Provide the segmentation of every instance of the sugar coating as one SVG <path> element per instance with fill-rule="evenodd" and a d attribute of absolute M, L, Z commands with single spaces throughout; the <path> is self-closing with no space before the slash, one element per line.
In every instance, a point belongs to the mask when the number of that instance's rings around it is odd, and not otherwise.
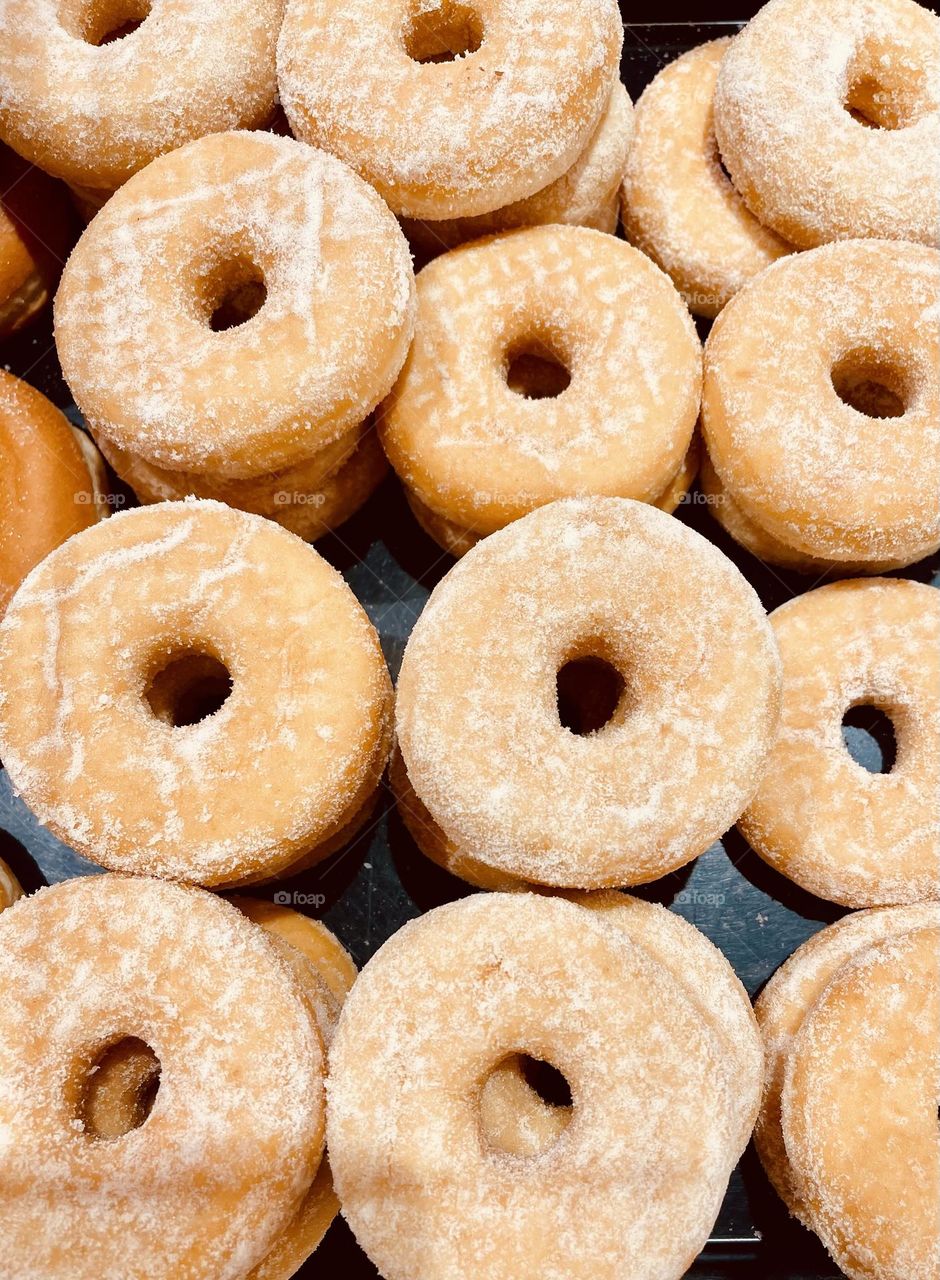
<path fill-rule="evenodd" d="M 0 9 L 0 39 L 4 52 L 0 74 L 0 136 L 33 162 L 70 183 L 111 191 L 157 156 L 205 134 L 266 125 L 276 103 L 275 48 L 285 0 L 154 0 L 115 6 L 118 20 L 129 15 L 146 19 L 130 36 L 99 47 L 93 42 L 108 34 L 108 26 L 96 31 L 91 14 L 107 12 L 108 5 L 91 6 L 83 0 L 5 0 Z"/>
<path fill-rule="evenodd" d="M 687 1270 L 713 1222 L 734 1159 L 735 1141 L 723 1055 L 712 1033 L 667 971 L 594 913 L 562 900 L 527 894 L 485 894 L 440 907 L 401 928 L 365 967 L 346 1004 L 331 1051 L 328 1087 L 328 1145 L 343 1210 L 360 1243 L 388 1280 L 422 1275 L 431 1280 L 507 1280 L 621 1277 L 626 1259 L 636 1280 L 675 1280 Z M 553 1146 L 536 1158 L 520 1158 L 488 1148 L 481 1135 L 477 1094 L 492 1067 L 515 1051 L 551 1061 L 568 1079 L 574 1100 L 572 1120 Z"/>
<path fill-rule="evenodd" d="M 616 76 L 622 42 L 622 22 L 616 0 L 477 0 L 471 6 L 483 28 L 480 49 L 447 63 L 418 64 L 407 53 L 408 32 L 425 34 L 450 21 L 457 6 L 449 0 L 387 1 L 349 0 L 339 8 L 330 0 L 290 0 L 278 44 L 278 82 L 283 105 L 294 133 L 344 159 L 377 188 L 395 212 L 410 217 L 440 219 L 484 214 L 532 195 L 560 177 L 575 163 L 599 122 Z"/>
<path fill-rule="evenodd" d="M 0 1129 L 4 1174 L 0 1196 L 4 1222 L 3 1276 L 66 1275 L 78 1280 L 112 1274 L 118 1251 L 123 1275 L 151 1280 L 238 1280 L 265 1255 L 292 1217 L 315 1174 L 323 1143 L 323 1050 L 295 979 L 264 933 L 215 895 L 145 879 L 96 876 L 72 880 L 22 900 L 0 916 Z M 97 1141 L 83 1129 L 77 1110 L 83 1082 L 101 1050 L 129 1035 L 150 1044 L 161 1063 L 160 1089 L 147 1123 L 116 1141 Z"/>
<path fill-rule="evenodd" d="M 373 791 L 384 768 L 392 695 L 376 631 L 340 575 L 309 547 L 272 522 L 214 503 L 193 501 L 141 508 L 115 516 L 65 544 L 31 574 L 13 599 L 0 630 L 0 749 L 12 783 L 41 821 L 82 854 L 106 866 L 209 884 L 228 883 L 280 869 L 339 831 Z M 145 696 L 150 681 L 175 655 L 206 652 L 223 663 L 232 677 L 232 692 L 220 709 L 194 725 L 176 728 L 153 715 Z"/>
<path fill-rule="evenodd" d="M 792 248 L 752 215 L 722 169 L 714 131 L 713 94 L 719 66 L 731 41 L 725 37 L 693 48 L 662 69 L 644 91 L 637 104 L 635 133 L 625 172 L 622 192 L 624 225 L 629 239 L 666 270 L 694 313 L 712 318 L 747 281 Z"/>
<path fill-rule="evenodd" d="M 755 216 L 793 244 L 808 248 L 837 238 L 878 237 L 940 245 L 940 18 L 912 0 L 770 0 L 734 41 L 722 63 L 715 94 L 715 126 L 721 154 L 734 183 Z M 889 127 L 871 129 L 848 113 L 854 94 L 875 118 L 886 117 Z"/>
<path fill-rule="evenodd" d="M 205 137 L 151 164 L 123 187 L 86 229 L 67 266 L 56 301 L 56 343 L 66 379 L 93 432 L 159 467 L 231 477 L 257 476 L 304 461 L 363 422 L 390 387 L 406 355 L 413 327 L 414 289 L 409 249 L 392 215 L 375 192 L 339 161 L 290 138 L 235 132 Z M 268 294 L 260 311 L 244 324 L 216 333 L 209 324 L 215 306 L 252 266 L 260 270 Z"/>
<path fill-rule="evenodd" d="M 698 535 L 651 506 L 622 499 L 584 499 L 550 504 L 479 543 L 448 573 L 433 593 L 406 647 L 399 680 L 396 716 L 398 739 L 412 786 L 443 832 L 470 856 L 496 869 L 540 883 L 583 888 L 645 882 L 694 858 L 730 826 L 755 792 L 778 721 L 779 659 L 769 626 L 756 596 L 730 561 Z M 606 658 L 624 676 L 626 692 L 610 723 L 596 733 L 579 738 L 560 725 L 556 701 L 556 674 L 566 661 L 588 653 Z"/>
<path fill-rule="evenodd" d="M 379 426 L 383 445 L 403 483 L 432 512 L 477 534 L 489 533 L 540 505 L 558 498 L 599 494 L 655 501 L 673 480 L 690 445 L 700 404 L 700 346 L 690 316 L 668 278 L 637 250 L 605 234 L 582 227 L 540 227 L 513 231 L 459 248 L 437 259 L 419 273 L 417 331 L 408 362 L 384 406 Z M 535 399 L 517 393 L 507 383 L 507 370 L 516 352 L 561 360 L 572 376 L 561 395 Z"/>
<path fill-rule="evenodd" d="M 936 478 L 940 471 L 940 252 L 917 245 L 874 240 L 841 242 L 779 260 L 741 290 L 719 316 L 706 343 L 702 425 L 709 456 L 723 486 L 747 517 L 792 550 L 833 562 L 912 563 L 940 546 L 940 514 Z M 861 412 L 839 398 L 832 375 L 845 361 L 848 374 L 888 385 L 904 403 L 903 416 L 887 421 Z"/>

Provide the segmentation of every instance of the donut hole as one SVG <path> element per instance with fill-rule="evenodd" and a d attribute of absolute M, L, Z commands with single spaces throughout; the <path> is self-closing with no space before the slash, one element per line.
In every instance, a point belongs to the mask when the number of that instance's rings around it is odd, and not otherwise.
<path fill-rule="evenodd" d="M 899 130 L 913 125 L 929 108 L 923 69 L 906 56 L 903 49 L 886 41 L 872 40 L 861 45 L 848 65 L 843 107 L 855 121 L 866 128 L 878 130 Z"/>
<path fill-rule="evenodd" d="M 573 1098 L 570 1084 L 562 1072 L 549 1061 L 523 1052 L 509 1054 L 496 1064 L 483 1083 L 480 1101 L 481 1132 L 486 1145 L 493 1151 L 525 1158 L 539 1156 L 553 1147 L 572 1120 Z M 492 1089 L 506 1089 L 507 1077 L 512 1086 L 500 1100 L 488 1093 Z M 506 1110 L 511 1114 L 511 1122 L 506 1126 Z"/>
<path fill-rule="evenodd" d="M 620 671 L 603 656 L 590 653 L 568 659 L 556 674 L 556 698 L 559 720 L 563 728 L 578 736 L 589 736 L 602 730 L 611 723 L 625 701 L 626 682 Z"/>
<path fill-rule="evenodd" d="M 453 0 L 444 0 L 432 11 L 422 11 L 415 7 L 403 32 L 403 42 L 406 54 L 413 61 L 420 64 L 430 64 L 451 62 L 477 52 L 482 44 L 485 35 L 480 15 L 470 6 Z"/>
<path fill-rule="evenodd" d="M 152 1048 L 139 1038 L 130 1036 L 110 1043 L 88 1065 L 79 1086 L 77 1116 L 86 1134 L 97 1140 L 114 1140 L 141 1127 L 150 1115 L 159 1093 L 161 1077 L 161 1062 Z"/>
<path fill-rule="evenodd" d="M 216 656 L 207 653 L 191 652 L 176 655 L 161 665 L 150 678 L 145 695 L 151 711 L 157 719 L 174 728 L 181 728 L 197 724 L 220 710 L 231 694 L 233 683 L 229 670 Z"/>
<path fill-rule="evenodd" d="M 263 271 L 251 258 L 241 254 L 234 254 L 229 258 L 217 261 L 197 276 L 197 301 L 204 321 L 213 332 L 221 333 L 244 326 L 259 313 L 267 301 L 267 287 Z"/>
<path fill-rule="evenodd" d="M 521 397 L 532 400 L 553 399 L 561 395 L 571 383 L 571 374 L 568 360 L 557 344 L 548 339 L 533 337 L 512 344 L 505 353 L 504 362 L 506 383 L 510 390 Z"/>
<path fill-rule="evenodd" d="M 896 418 L 905 415 L 911 395 L 908 376 L 897 363 L 868 349 L 860 348 L 850 352 L 837 362 L 831 372 L 832 385 L 840 400 L 863 415 L 876 419 Z"/>
<path fill-rule="evenodd" d="M 570 1085 L 563 1073 L 547 1061 L 523 1053 L 518 1056 L 518 1065 L 524 1080 L 529 1087 L 546 1105 L 557 1108 L 570 1108 L 573 1104 L 572 1094 Z"/>
<path fill-rule="evenodd" d="M 842 738 L 849 755 L 861 767 L 872 774 L 889 774 L 896 763 L 897 745 L 894 724 L 886 711 L 873 703 L 854 703 L 846 712 L 842 721 Z"/>
<path fill-rule="evenodd" d="M 94 0 L 90 3 L 85 0 L 74 15 L 63 15 L 66 21 L 65 26 L 71 26 L 74 34 L 85 42 L 94 46 L 104 46 L 123 39 L 137 30 L 150 15 L 152 6 L 151 0 Z M 69 16 L 73 19 L 71 23 L 66 20 Z"/>

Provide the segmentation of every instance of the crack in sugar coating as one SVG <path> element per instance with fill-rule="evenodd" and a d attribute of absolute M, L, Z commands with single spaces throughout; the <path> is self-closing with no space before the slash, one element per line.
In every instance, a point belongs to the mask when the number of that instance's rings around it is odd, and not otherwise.
<path fill-rule="evenodd" d="M 622 42 L 622 21 L 615 0 L 474 0 L 472 8 L 484 32 L 480 49 L 446 64 L 419 65 L 407 55 L 406 37 L 409 21 L 429 29 L 446 16 L 451 0 L 391 0 L 378 6 L 370 0 L 349 0 L 339 8 L 330 0 L 289 0 L 278 47 L 278 80 L 283 105 L 295 134 L 343 158 L 375 186 L 396 213 L 417 218 L 441 219 L 485 214 L 538 192 L 570 169 L 584 150 L 602 115 L 616 76 Z"/>
<path fill-rule="evenodd" d="M 339 574 L 301 541 L 269 521 L 206 501 L 144 507 L 115 517 L 69 542 L 31 574 L 8 609 L 0 635 L 0 741 L 10 780 L 42 823 L 87 857 L 113 867 L 214 884 L 274 873 L 341 829 L 374 789 L 385 763 L 377 744 L 387 739 L 392 689 L 374 628 Z M 206 652 L 223 663 L 232 678 L 232 693 L 215 714 L 179 730 L 153 716 L 145 699 L 148 682 L 174 655 Z"/>
<path fill-rule="evenodd" d="M 655 501 L 679 470 L 695 429 L 700 397 L 700 346 L 689 315 L 668 278 L 638 251 L 609 236 L 586 228 L 546 227 L 513 231 L 457 249 L 431 263 L 419 275 L 415 342 L 399 379 L 383 407 L 379 433 L 393 466 L 421 503 L 443 518 L 478 534 L 491 532 L 540 505 L 558 498 L 595 493 Z M 570 385 L 557 397 L 528 399 L 507 384 L 507 365 L 516 351 L 556 358 L 570 372 Z"/>
<path fill-rule="evenodd" d="M 0 1129 L 5 1134 L 3 1179 L 4 1265 L 17 1275 L 60 1274 L 83 1280 L 111 1274 L 119 1251 L 123 1274 L 157 1280 L 238 1280 L 265 1254 L 293 1216 L 315 1173 L 323 1144 L 322 1046 L 295 979 L 264 933 L 214 895 L 139 878 L 99 876 L 71 880 L 18 903 L 0 916 Z M 134 1034 L 152 1047 L 161 1063 L 160 1093 L 146 1123 L 117 1141 L 99 1142 L 84 1131 L 74 1109 L 84 1074 L 105 1045 Z"/>
<path fill-rule="evenodd" d="M 149 16 L 133 36 L 98 48 L 82 37 L 82 18 L 92 6 L 85 0 L 5 0 L 0 16 L 0 38 L 5 52 L 0 69 L 0 135 L 21 153 L 54 175 L 84 187 L 112 190 L 157 156 L 205 134 L 266 125 L 276 102 L 275 47 L 284 9 L 283 0 L 151 0 Z"/>
<path fill-rule="evenodd" d="M 851 907 L 890 905 L 940 898 L 940 745 L 935 728 L 940 720 L 940 592 L 931 586 L 900 579 L 837 582 L 797 597 L 774 612 L 770 618 L 784 664 L 780 728 L 759 789 L 738 825 L 756 852 L 780 873 L 818 895 Z M 891 717 L 898 743 L 897 761 L 890 774 L 869 773 L 851 758 L 842 739 L 842 718 L 850 706 L 871 704 Z"/>
<path fill-rule="evenodd" d="M 93 432 L 161 468 L 243 478 L 297 465 L 363 422 L 390 387 L 405 357 L 413 327 L 414 285 L 407 243 L 382 200 L 341 162 L 294 140 L 262 134 L 232 133 L 203 138 L 155 162 L 121 189 L 84 233 L 65 271 L 56 303 L 56 340 L 64 375 Z M 218 333 L 208 324 L 219 294 L 248 266 L 261 272 L 267 292 L 263 307 L 249 322 Z"/>
<path fill-rule="evenodd" d="M 434 819 L 465 854 L 495 869 L 541 883 L 584 888 L 650 881 L 697 856 L 732 824 L 755 791 L 777 725 L 780 659 L 759 600 L 729 560 L 698 535 L 652 507 L 620 498 L 554 502 L 479 543 L 449 572 L 433 593 L 406 647 L 399 680 L 396 716 L 398 738 L 412 786 Z M 580 737 L 561 727 L 556 704 L 556 674 L 571 657 L 599 653 L 622 674 L 627 692 L 611 723 L 601 733 Z"/>
<path fill-rule="evenodd" d="M 912 563 L 940 546 L 940 516 L 936 483 L 940 456 L 940 251 L 916 245 L 881 241 L 841 242 L 779 260 L 738 293 L 719 316 L 706 343 L 702 425 L 709 456 L 723 486 L 747 517 L 785 545 L 804 555 L 852 563 Z M 845 359 L 863 375 L 890 384 L 902 403 L 903 415 L 893 420 L 869 416 L 841 400 L 833 382 L 834 372 Z"/>
<path fill-rule="evenodd" d="M 668 273 L 694 313 L 712 318 L 745 283 L 792 247 L 753 217 L 721 168 L 713 122 L 713 94 L 719 66 L 731 41 L 727 38 L 708 42 L 681 55 L 659 72 L 637 102 L 636 127 L 623 184 L 623 220 L 628 237 Z"/>
<path fill-rule="evenodd" d="M 837 238 L 878 237 L 940 245 L 940 18 L 912 0 L 770 0 L 734 41 L 722 64 L 715 95 L 715 126 L 722 156 L 736 186 L 755 215 L 793 244 L 808 248 Z M 899 127 L 867 128 L 846 109 L 855 67 L 868 76 L 883 107 L 895 108 Z"/>
<path fill-rule="evenodd" d="M 402 1280 L 419 1272 L 428 1279 L 569 1280 L 620 1276 L 627 1257 L 638 1280 L 677 1280 L 706 1239 L 735 1159 L 736 1139 L 723 1054 L 713 1034 L 667 971 L 595 913 L 561 900 L 526 894 L 485 894 L 439 908 L 402 928 L 365 967 L 345 1007 L 331 1052 L 328 1086 L 328 1144 L 343 1211 L 363 1247 L 388 1280 Z M 511 1051 L 551 1061 L 571 1084 L 573 1117 L 555 1145 L 533 1160 L 494 1151 L 482 1142 L 477 1097 L 488 1072 Z"/>

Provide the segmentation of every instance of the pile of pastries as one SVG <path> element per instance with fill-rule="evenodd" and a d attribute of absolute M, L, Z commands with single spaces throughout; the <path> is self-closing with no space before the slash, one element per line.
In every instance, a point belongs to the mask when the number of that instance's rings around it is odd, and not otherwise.
<path fill-rule="evenodd" d="M 752 1135 L 773 1187 L 851 1280 L 940 1280 L 940 595 L 915 566 L 940 546 L 940 18 L 911 0 L 771 0 L 739 34 L 694 48 L 660 70 L 634 107 L 618 77 L 624 26 L 609 0 L 0 0 L 0 338 L 10 338 L 54 302 L 55 346 L 81 429 L 27 382 L 0 370 L 0 756 L 14 790 L 51 833 L 103 870 L 26 895 L 0 862 L 0 1277 L 63 1280 L 288 1280 L 312 1257 L 338 1211 L 386 1280 L 680 1280 L 708 1240 L 733 1169 Z M 721 951 L 680 916 L 624 892 L 687 866 L 735 824 L 759 857 L 800 888 L 852 911 L 801 946 L 752 1003 Z M 341 941 L 275 887 L 346 848 L 370 827 L 386 785 L 420 853 L 480 892 L 425 913 L 391 937 L 358 974 Z M 422 530 L 454 559 L 416 622 L 393 683 L 375 625 L 341 575 L 311 544 L 362 508 L 391 470 Z M 892 723 L 897 759 L 870 774 L 845 749 L 844 717 L 874 707 Z M 725 548 L 735 545 L 809 587 L 770 615 Z M 714 516 L 712 542 L 673 514 L 695 499 Z M 140 503 L 119 513 L 115 474 Z"/>

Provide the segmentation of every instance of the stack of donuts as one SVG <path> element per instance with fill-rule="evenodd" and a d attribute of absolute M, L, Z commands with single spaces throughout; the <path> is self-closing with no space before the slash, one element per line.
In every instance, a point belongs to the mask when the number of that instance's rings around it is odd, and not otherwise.
<path fill-rule="evenodd" d="M 0 755 L 13 790 L 47 832 L 102 870 L 27 894 L 0 860 L 0 1280 L 290 1280 L 315 1252 L 339 1210 L 385 1280 L 681 1280 L 709 1238 L 734 1167 L 752 1135 L 772 1185 L 851 1280 L 940 1280 L 940 737 L 940 593 L 902 571 L 940 549 L 940 19 L 911 0 L 771 0 L 739 34 L 691 49 L 658 72 L 634 107 L 618 75 L 624 26 L 612 0 L 0 0 L 0 339 L 52 314 L 55 349 L 81 430 L 29 383 L 0 370 Z M 851 912 L 800 947 L 752 1004 L 721 951 L 681 916 L 622 891 L 687 869 L 735 825 L 758 858 L 801 890 Z M 282 880 L 341 862 L 379 819 L 386 784 L 418 862 L 458 899 L 406 923 L 357 971 L 340 938 L 286 903 Z M 401 498 L 369 504 L 382 534 L 401 521 L 445 571 L 408 636 L 385 637 L 400 665 L 394 688 L 376 622 L 315 542 L 363 508 L 390 470 Z M 866 772 L 845 750 L 843 719 L 863 706 L 891 719 L 897 756 L 883 775 Z M 769 616 L 746 574 L 759 562 L 814 579 Z M 700 498 L 715 518 L 704 536 L 676 516 Z"/>

